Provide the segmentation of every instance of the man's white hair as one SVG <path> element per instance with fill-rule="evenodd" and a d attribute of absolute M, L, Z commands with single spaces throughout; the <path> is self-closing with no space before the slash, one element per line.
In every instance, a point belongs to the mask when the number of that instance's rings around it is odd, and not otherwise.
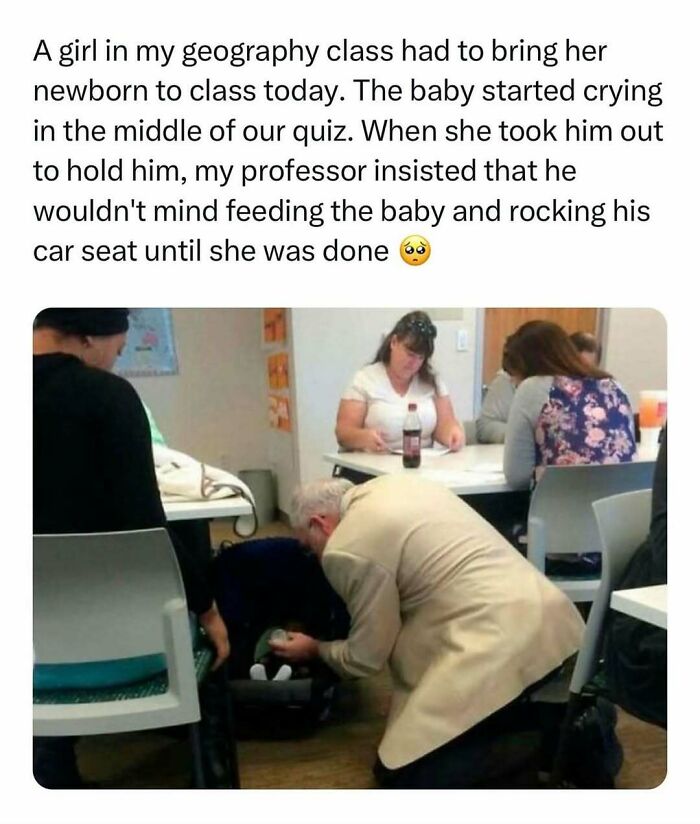
<path fill-rule="evenodd" d="M 298 486 L 292 495 L 290 511 L 290 522 L 293 529 L 299 528 L 306 529 L 313 515 L 340 515 L 340 508 L 342 497 L 353 485 L 349 480 L 340 478 L 333 478 L 314 481 Z"/>

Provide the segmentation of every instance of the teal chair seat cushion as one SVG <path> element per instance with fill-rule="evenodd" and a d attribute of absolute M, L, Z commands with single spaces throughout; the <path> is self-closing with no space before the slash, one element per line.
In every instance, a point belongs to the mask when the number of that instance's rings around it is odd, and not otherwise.
<path fill-rule="evenodd" d="M 128 684 L 153 678 L 155 675 L 163 673 L 166 668 L 165 657 L 162 653 L 115 660 L 79 663 L 35 665 L 33 675 L 33 686 L 35 690 L 82 689 L 97 689 Z"/>
<path fill-rule="evenodd" d="M 40 691 L 102 689 L 121 686 L 146 681 L 160 675 L 164 675 L 166 668 L 166 659 L 162 653 L 120 659 L 79 663 L 45 664 L 34 665 L 33 674 L 33 688 Z M 193 651 L 202 647 L 203 637 L 196 622 L 196 617 L 190 614 L 190 630 L 192 635 Z"/>
<path fill-rule="evenodd" d="M 88 688 L 34 689 L 33 704 L 49 704 L 94 703 L 147 697 L 166 693 L 168 686 L 167 673 L 161 670 L 158 674 L 130 684 L 113 685 L 97 688 Z M 214 652 L 204 639 L 200 639 L 194 652 L 194 659 L 197 682 L 201 683 L 208 672 L 214 659 Z"/>

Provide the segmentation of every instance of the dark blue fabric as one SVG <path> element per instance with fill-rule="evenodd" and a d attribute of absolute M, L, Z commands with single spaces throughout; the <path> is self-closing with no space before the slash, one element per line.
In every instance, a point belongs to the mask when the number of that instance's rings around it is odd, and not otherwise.
<path fill-rule="evenodd" d="M 224 548 L 213 561 L 213 574 L 216 602 L 229 631 L 232 649 L 230 668 L 235 675 L 248 676 L 248 669 L 253 661 L 255 644 L 264 631 L 271 626 L 290 626 L 322 640 L 345 638 L 349 630 L 349 617 L 343 602 L 328 583 L 316 558 L 305 550 L 297 540 L 286 538 L 254 539 Z"/>

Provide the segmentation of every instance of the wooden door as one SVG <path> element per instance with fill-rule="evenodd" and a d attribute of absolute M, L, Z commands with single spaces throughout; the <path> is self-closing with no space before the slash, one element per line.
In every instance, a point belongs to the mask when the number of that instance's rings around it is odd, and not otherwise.
<path fill-rule="evenodd" d="M 483 363 L 482 382 L 488 384 L 501 366 L 502 350 L 506 337 L 511 334 L 522 324 L 531 320 L 547 320 L 557 323 L 569 333 L 584 331 L 599 335 L 600 331 L 598 327 L 599 309 L 591 308 L 485 308 Z"/>

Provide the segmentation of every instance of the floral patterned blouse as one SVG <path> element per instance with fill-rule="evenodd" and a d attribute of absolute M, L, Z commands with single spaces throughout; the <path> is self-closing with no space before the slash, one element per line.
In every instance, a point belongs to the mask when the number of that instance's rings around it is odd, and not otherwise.
<path fill-rule="evenodd" d="M 526 486 L 549 465 L 598 464 L 622 463 L 634 460 L 636 451 L 632 410 L 627 395 L 614 379 L 572 378 L 563 376 L 547 377 L 538 376 L 523 381 L 516 392 L 509 417 L 505 451 L 505 470 L 508 481 L 515 486 Z"/>
<path fill-rule="evenodd" d="M 633 461 L 636 449 L 629 399 L 621 388 L 613 379 L 577 379 L 565 377 L 554 377 L 548 399 L 540 413 L 535 430 L 536 466 L 584 464 L 606 464 Z"/>

